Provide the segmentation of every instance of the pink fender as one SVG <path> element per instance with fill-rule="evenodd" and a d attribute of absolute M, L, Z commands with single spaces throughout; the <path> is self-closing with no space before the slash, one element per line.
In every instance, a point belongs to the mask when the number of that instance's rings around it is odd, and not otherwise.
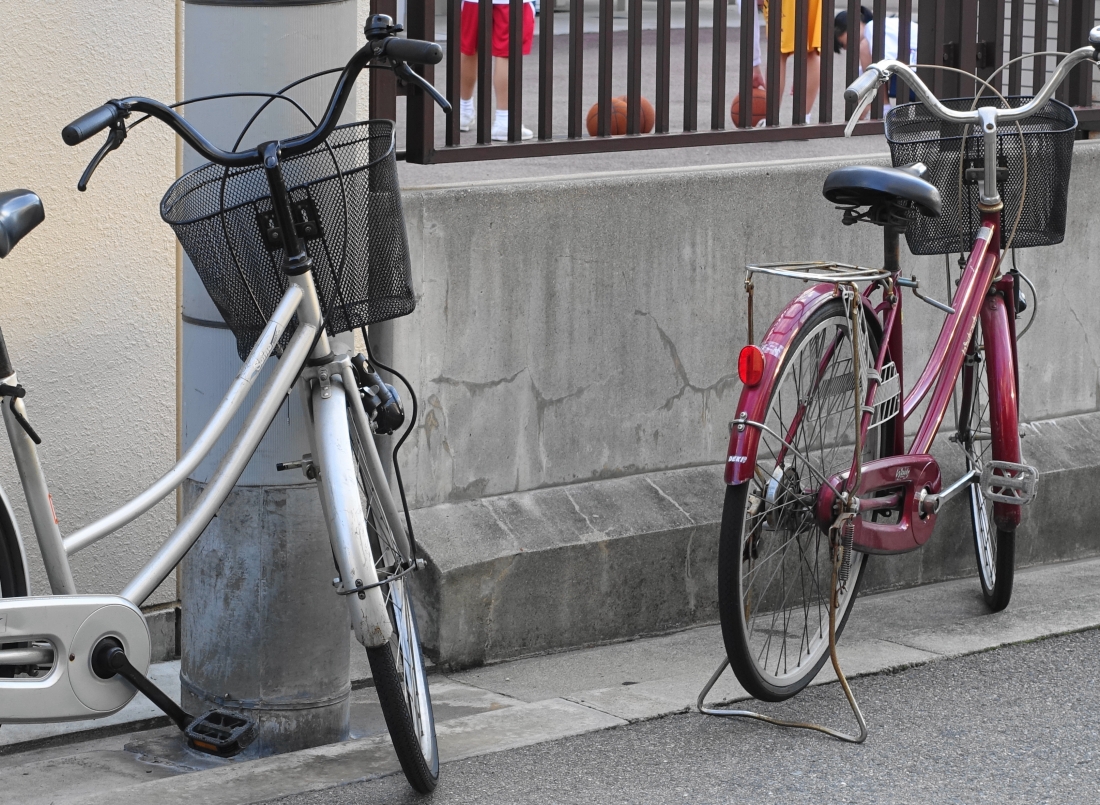
<path fill-rule="evenodd" d="M 736 411 L 736 417 L 758 422 L 764 421 L 774 385 L 779 379 L 779 369 L 793 340 L 802 327 L 816 311 L 836 296 L 835 285 L 823 282 L 809 288 L 789 303 L 771 325 L 760 345 L 765 360 L 763 379 L 754 387 L 743 387 Z M 725 472 L 725 483 L 730 484 L 742 483 L 753 478 L 760 435 L 760 428 L 735 425 L 730 435 Z M 869 317 L 874 316 L 874 310 L 869 299 L 861 296 Z"/>
<path fill-rule="evenodd" d="M 1019 436 L 1015 341 L 1011 319 L 1002 294 L 990 294 L 983 302 L 980 318 L 985 348 L 985 369 L 988 378 L 990 423 L 992 435 L 992 455 L 994 460 L 1018 463 L 1022 462 Z M 994 519 L 999 529 L 1014 530 L 1021 520 L 1020 505 L 995 502 L 994 507 Z M 1002 292 L 1010 292 L 1010 288 L 1006 285 L 1001 288 Z"/>

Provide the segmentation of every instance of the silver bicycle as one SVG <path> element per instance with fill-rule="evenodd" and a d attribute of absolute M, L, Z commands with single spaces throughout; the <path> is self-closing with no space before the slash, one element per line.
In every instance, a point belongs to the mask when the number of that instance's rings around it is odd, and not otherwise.
<path fill-rule="evenodd" d="M 0 404 L 51 589 L 51 596 L 30 596 L 25 549 L 6 496 L 0 497 L 0 722 L 51 722 L 100 718 L 116 713 L 140 690 L 178 725 L 194 749 L 225 757 L 239 753 L 255 736 L 255 726 L 239 712 L 217 710 L 195 716 L 185 712 L 147 679 L 151 641 L 140 607 L 193 546 L 232 489 L 286 397 L 296 385 L 309 423 L 310 456 L 279 468 L 300 468 L 316 481 L 339 577 L 335 591 L 347 601 L 354 633 L 366 649 L 382 710 L 403 770 L 413 787 L 425 794 L 437 785 L 439 762 L 431 702 L 407 575 L 419 568 L 408 514 L 394 499 L 375 444 L 375 433 L 392 433 L 405 419 L 397 390 L 383 382 L 369 356 L 333 353 L 336 334 L 365 325 L 411 312 L 414 303 L 395 173 L 392 122 L 382 121 L 336 126 L 356 78 L 368 66 L 391 69 L 450 109 L 436 91 L 407 65 L 441 61 L 439 45 L 395 37 L 400 28 L 380 14 L 366 22 L 367 43 L 341 70 L 326 111 L 311 133 L 241 151 L 223 151 L 209 142 L 169 106 L 139 96 L 109 102 L 65 127 L 62 139 L 74 146 L 107 129 L 109 136 L 79 181 L 82 190 L 101 160 L 124 142 L 134 112 L 164 121 L 210 163 L 178 179 L 162 202 L 162 216 L 172 225 L 235 336 L 244 363 L 209 422 L 171 470 L 121 508 L 65 537 L 61 536 L 36 449 L 41 440 L 29 421 L 22 388 L 0 333 Z M 151 559 L 119 595 L 78 595 L 68 557 L 134 520 L 173 492 L 207 455 L 240 408 L 272 354 L 279 358 L 235 440 L 193 507 Z M 0 258 L 44 218 L 42 203 L 32 192 L 20 190 L 0 194 Z"/>

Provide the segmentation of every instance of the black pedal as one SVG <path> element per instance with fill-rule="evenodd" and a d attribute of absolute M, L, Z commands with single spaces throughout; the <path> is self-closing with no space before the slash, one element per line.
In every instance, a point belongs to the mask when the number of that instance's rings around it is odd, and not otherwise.
<path fill-rule="evenodd" d="M 240 716 L 226 711 L 212 710 L 193 720 L 184 730 L 189 745 L 197 751 L 221 757 L 231 757 L 236 755 L 253 742 L 256 736 L 256 728 L 255 723 Z"/>

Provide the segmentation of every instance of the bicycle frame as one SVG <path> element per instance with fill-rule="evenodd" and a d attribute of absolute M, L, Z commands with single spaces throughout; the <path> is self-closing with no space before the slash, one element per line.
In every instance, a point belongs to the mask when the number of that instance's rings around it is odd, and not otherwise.
<path fill-rule="evenodd" d="M 282 404 L 296 383 L 312 422 L 309 435 L 325 519 L 343 588 L 365 588 L 356 595 L 345 595 L 357 639 L 369 648 L 385 645 L 393 632 L 372 554 L 349 439 L 349 426 L 358 429 L 366 456 L 366 469 L 391 523 L 400 523 L 359 393 L 350 355 L 333 356 L 326 333 L 320 331 L 321 313 L 311 273 L 289 276 L 289 287 L 208 424 L 173 467 L 145 491 L 112 512 L 62 538 L 34 443 L 15 415 L 25 415 L 22 399 L 13 399 L 14 411 L 5 404 L 3 415 L 53 595 L 0 599 L 0 631 L 9 647 L 0 649 L 0 665 L 52 664 L 51 669 L 38 679 L 0 679 L 0 720 L 36 722 L 94 718 L 114 713 L 133 697 L 135 690 L 120 679 L 95 679 L 86 663 L 63 660 L 88 649 L 106 633 L 121 639 L 134 665 L 143 673 L 150 658 L 148 632 L 139 608 L 196 542 L 237 481 Z M 168 496 L 209 453 L 257 382 L 259 375 L 295 314 L 299 323 L 237 436 L 195 504 L 143 568 L 118 595 L 77 595 L 68 557 L 131 522 Z M 52 649 L 31 645 L 33 640 L 50 642 Z M 2 381 L 15 386 L 15 374 Z"/>
<path fill-rule="evenodd" d="M 818 521 L 831 520 L 833 490 L 852 492 L 861 499 L 861 510 L 877 506 L 869 500 L 875 492 L 897 491 L 904 499 L 891 499 L 900 512 L 899 524 L 888 524 L 858 520 L 855 544 L 861 550 L 874 553 L 900 553 L 920 547 L 931 535 L 936 513 L 922 510 L 920 496 L 940 493 L 939 465 L 927 455 L 942 423 L 977 325 L 982 325 L 989 376 L 1005 382 L 990 384 L 990 415 L 998 426 L 991 428 L 997 434 L 1015 433 L 1018 414 L 1016 392 L 1017 366 L 1014 323 L 1005 306 L 1005 298 L 1011 298 L 1011 277 L 998 277 L 1000 232 L 999 212 L 982 212 L 980 227 L 953 300 L 954 312 L 947 315 L 929 359 L 912 389 L 904 393 L 902 298 L 895 280 L 882 285 L 883 300 L 877 307 L 869 296 L 877 283 L 860 296 L 864 316 L 878 321 L 882 338 L 874 366 L 876 373 L 893 360 L 904 396 L 894 430 L 894 444 L 886 446 L 886 458 L 859 465 L 855 456 L 850 470 L 826 480 L 818 507 Z M 769 329 L 760 347 L 766 361 L 761 384 L 743 389 L 729 443 L 725 473 L 726 484 L 745 483 L 754 477 L 761 428 L 749 423 L 764 423 L 779 371 L 793 339 L 811 317 L 838 294 L 835 284 L 821 283 L 803 292 L 785 308 Z M 863 440 L 870 430 L 877 383 L 873 375 L 866 391 L 864 412 L 859 423 Z M 995 518 L 1001 527 L 1014 527 L 1020 520 L 1020 505 L 995 503 Z M 910 446 L 905 448 L 904 425 L 928 395 L 932 395 Z M 995 455 L 1006 461 L 1020 462 L 1018 443 L 1004 437 L 993 445 Z M 973 470 L 954 482 L 940 497 L 945 500 L 978 480 Z M 849 481 L 858 477 L 859 488 L 853 490 Z"/>

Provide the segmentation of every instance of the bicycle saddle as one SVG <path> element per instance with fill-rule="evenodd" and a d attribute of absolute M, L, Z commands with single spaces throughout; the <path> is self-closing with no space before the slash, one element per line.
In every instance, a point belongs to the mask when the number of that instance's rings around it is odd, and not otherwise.
<path fill-rule="evenodd" d="M 937 188 L 923 179 L 929 169 L 920 162 L 900 168 L 873 166 L 849 166 L 832 171 L 825 180 L 823 194 L 827 200 L 842 206 L 851 207 L 867 206 L 886 201 L 911 201 L 924 216 L 934 217 L 939 215 L 941 210 L 941 198 Z"/>
<path fill-rule="evenodd" d="M 18 189 L 0 193 L 0 258 L 6 257 L 18 241 L 44 220 L 44 209 L 40 198 L 34 193 L 28 190 Z"/>

